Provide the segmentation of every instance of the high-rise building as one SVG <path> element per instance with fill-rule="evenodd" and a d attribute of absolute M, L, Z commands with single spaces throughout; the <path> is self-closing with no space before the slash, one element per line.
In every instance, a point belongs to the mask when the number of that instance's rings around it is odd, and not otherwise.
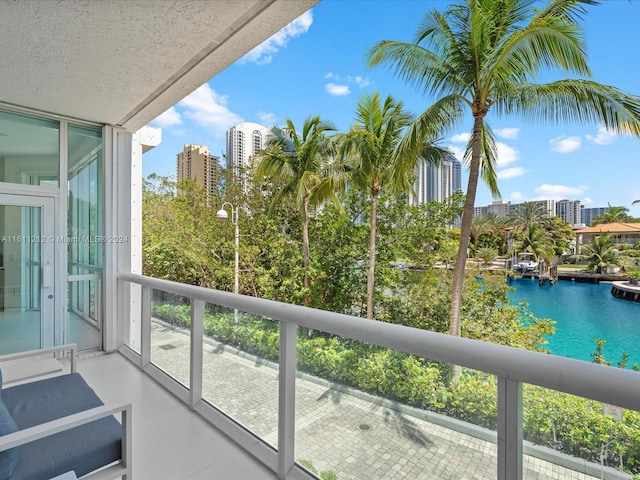
<path fill-rule="evenodd" d="M 462 182 L 461 178 L 462 166 L 461 162 L 456 159 L 452 161 L 452 192 L 454 193 L 462 190 Z"/>
<path fill-rule="evenodd" d="M 556 216 L 569 223 L 573 225 L 578 225 L 583 223 L 582 218 L 582 208 L 580 200 L 572 200 L 565 199 L 556 201 Z"/>
<path fill-rule="evenodd" d="M 184 145 L 183 152 L 177 154 L 177 180 L 180 181 L 187 179 L 191 179 L 198 185 L 202 187 L 208 192 L 213 192 L 217 190 L 220 182 L 220 172 L 219 157 L 210 154 L 207 146 L 193 145 Z"/>
<path fill-rule="evenodd" d="M 411 197 L 411 203 L 415 205 L 426 203 L 433 201 L 441 202 L 448 198 L 455 192 L 461 189 L 461 163 L 457 160 L 450 161 L 446 160 L 436 165 L 420 159 L 416 167 L 416 180 L 414 184 L 414 191 Z"/>
<path fill-rule="evenodd" d="M 490 213 L 494 213 L 497 217 L 508 217 L 511 213 L 514 207 L 511 202 L 494 201 L 491 205 L 474 207 L 474 216 L 480 217 L 485 216 Z"/>
<path fill-rule="evenodd" d="M 594 208 L 583 208 L 581 214 L 582 221 L 587 227 L 591 226 L 593 219 L 600 216 L 605 214 L 608 211 L 609 207 L 596 207 Z"/>
<path fill-rule="evenodd" d="M 243 122 L 233 127 L 226 132 L 226 154 L 227 168 L 231 168 L 235 179 L 240 175 L 244 175 L 246 184 L 246 176 L 257 166 L 252 163 L 252 158 L 257 152 L 265 147 L 268 141 L 272 136 L 271 131 L 263 125 L 251 122 Z"/>

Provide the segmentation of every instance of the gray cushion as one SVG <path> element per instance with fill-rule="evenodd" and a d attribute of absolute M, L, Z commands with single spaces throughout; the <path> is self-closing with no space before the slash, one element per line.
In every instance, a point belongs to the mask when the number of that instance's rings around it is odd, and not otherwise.
<path fill-rule="evenodd" d="M 20 455 L 20 447 L 16 447 L 11 449 L 0 452 L 0 480 L 7 480 L 11 478 L 14 471 Z M 1 398 L 0 399 L 0 437 L 11 433 L 17 432 L 18 428 Z"/>
<path fill-rule="evenodd" d="M 121 424 L 111 416 L 34 442 L 23 446 L 12 480 L 39 480 L 53 477 L 72 470 L 80 477 L 101 467 L 117 461 L 121 458 Z M 3 400 L 20 430 L 99 406 L 104 404 L 78 373 L 75 373 L 6 388 L 3 393 Z"/>

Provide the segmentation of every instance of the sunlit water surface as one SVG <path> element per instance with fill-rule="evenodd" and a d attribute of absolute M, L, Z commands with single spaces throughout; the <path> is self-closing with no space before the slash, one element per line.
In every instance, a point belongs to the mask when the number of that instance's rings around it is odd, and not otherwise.
<path fill-rule="evenodd" d="M 592 284 L 561 281 L 552 286 L 548 284 L 540 286 L 537 280 L 523 279 L 515 279 L 511 285 L 517 289 L 509 294 L 512 300 L 528 302 L 529 310 L 538 318 L 548 318 L 556 321 L 556 333 L 548 338 L 549 342 L 547 346 L 553 354 L 582 360 L 591 361 L 591 354 L 596 351 L 595 339 L 607 340 L 603 350 L 605 357 L 615 365 L 621 358 L 625 350 L 629 355 L 629 367 L 634 363 L 640 364 L 640 303 L 615 298 L 610 292 L 611 284 Z"/>

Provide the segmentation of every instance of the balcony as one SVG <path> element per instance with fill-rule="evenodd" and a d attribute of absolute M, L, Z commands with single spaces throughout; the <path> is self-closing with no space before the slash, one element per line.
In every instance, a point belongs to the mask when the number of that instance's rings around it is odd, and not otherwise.
<path fill-rule="evenodd" d="M 106 404 L 121 404 L 131 402 L 133 406 L 133 479 L 146 480 L 188 480 L 220 478 L 257 479 L 277 478 L 274 473 L 201 417 L 192 413 L 189 408 L 119 354 L 112 354 L 83 358 L 78 363 L 78 370 Z"/>
<path fill-rule="evenodd" d="M 89 381 L 106 401 L 113 395 L 134 395 L 134 431 L 134 478 L 207 478 L 204 472 L 233 472 L 229 478 L 313 478 L 299 463 L 326 474 L 336 473 L 338 479 L 378 478 L 445 479 L 455 478 L 506 479 L 536 478 L 559 479 L 632 478 L 620 471 L 523 440 L 523 399 L 530 384 L 639 411 L 640 385 L 634 372 L 403 327 L 129 274 L 120 273 L 118 290 L 123 299 L 129 296 L 140 309 L 140 321 L 121 302 L 122 319 L 132 314 L 130 337 L 120 352 L 134 364 L 123 366 L 124 359 L 117 355 L 87 359 L 79 365 L 93 374 Z M 324 332 L 442 362 L 452 362 L 497 380 L 497 397 L 494 401 L 493 430 L 350 388 L 298 370 L 296 355 L 301 355 L 298 328 Z M 275 360 L 249 354 L 203 334 L 213 326 L 204 323 L 206 308 L 228 308 L 227 318 L 236 316 L 238 332 L 246 325 L 245 311 L 255 318 L 276 324 L 279 354 Z M 191 306 L 189 329 L 152 319 L 153 292 L 164 292 Z M 156 431 L 143 427 L 167 405 L 176 413 L 167 423 L 174 426 Z M 174 455 L 176 463 L 185 462 L 185 466 L 169 471 L 154 461 Z M 125 388 L 115 388 L 118 375 L 127 370 Z M 102 365 L 116 365 L 114 373 L 101 374 Z M 219 448 L 203 447 L 211 441 Z M 176 473 L 162 477 L 158 471 Z M 208 427 L 204 419 L 219 429 Z M 153 379 L 167 390 L 159 389 Z"/>

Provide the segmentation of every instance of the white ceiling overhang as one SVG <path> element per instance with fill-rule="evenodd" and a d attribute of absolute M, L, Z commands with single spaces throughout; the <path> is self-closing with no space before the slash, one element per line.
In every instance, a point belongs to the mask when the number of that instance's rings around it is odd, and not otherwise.
<path fill-rule="evenodd" d="M 162 113 L 317 3 L 318 0 L 19 0 L 0 4 L 0 43 L 2 51 L 0 58 L 0 102 L 73 118 L 120 126 L 134 132 Z"/>

